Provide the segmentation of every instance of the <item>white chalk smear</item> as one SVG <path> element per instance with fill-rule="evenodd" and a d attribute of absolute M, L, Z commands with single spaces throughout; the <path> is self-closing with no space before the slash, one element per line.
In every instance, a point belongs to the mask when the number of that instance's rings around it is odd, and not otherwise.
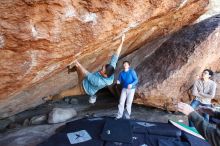
<path fill-rule="evenodd" d="M 38 53 L 39 52 L 35 51 L 29 50 L 31 51 L 27 51 L 27 52 L 31 57 L 30 63 L 29 61 L 26 61 L 22 64 L 25 66 L 29 66 L 28 70 L 21 76 L 18 77 L 19 80 L 24 78 L 24 77 L 30 73 L 33 67 L 37 66 L 37 57 Z"/>
<path fill-rule="evenodd" d="M 85 22 L 92 22 L 94 24 L 98 23 L 97 22 L 97 15 L 94 13 L 90 13 L 89 11 L 89 13 L 82 16 L 82 20 Z"/>
<path fill-rule="evenodd" d="M 181 0 L 181 3 L 179 7 L 177 8 L 179 9 L 185 6 L 188 1 L 189 0 Z"/>
<path fill-rule="evenodd" d="M 74 17 L 76 16 L 75 11 L 73 7 L 67 7 L 65 10 L 65 18 L 69 18 Z"/>
<path fill-rule="evenodd" d="M 37 82 L 38 81 L 47 75 L 48 75 L 52 72 L 60 67 L 60 64 L 53 64 L 48 67 L 46 67 L 42 70 L 38 72 L 36 76 L 32 81 L 33 82 Z"/>
<path fill-rule="evenodd" d="M 132 22 L 134 23 L 131 23 L 127 26 L 129 27 L 125 27 L 127 28 L 123 29 L 121 33 L 112 40 L 115 40 L 119 38 L 124 34 L 131 30 L 131 29 L 135 28 L 140 24 L 137 22 Z"/>
<path fill-rule="evenodd" d="M 5 44 L 5 41 L 3 36 L 1 34 L 0 37 L 0 48 L 3 48 Z"/>
<path fill-rule="evenodd" d="M 36 29 L 32 24 L 31 26 L 32 36 L 35 38 L 37 38 L 38 33 Z"/>

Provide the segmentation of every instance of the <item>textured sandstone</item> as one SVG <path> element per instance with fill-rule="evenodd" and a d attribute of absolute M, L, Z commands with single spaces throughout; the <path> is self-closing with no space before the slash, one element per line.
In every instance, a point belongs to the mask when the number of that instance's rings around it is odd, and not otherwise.
<path fill-rule="evenodd" d="M 198 22 L 213 16 L 216 15 L 220 14 L 220 1 L 218 0 L 210 0 L 209 3 L 209 5 L 208 5 L 206 13 L 199 17 L 196 21 L 197 22 Z"/>
<path fill-rule="evenodd" d="M 1 0 L 0 3 L 0 118 L 7 117 L 11 115 L 42 103 L 41 98 L 50 94 L 54 94 L 62 90 L 75 85 L 77 81 L 75 74 L 67 75 L 66 66 L 74 60 L 77 59 L 86 67 L 90 70 L 95 70 L 105 63 L 119 43 L 119 38 L 123 32 L 127 32 L 127 36 L 123 52 L 124 55 L 129 53 L 137 49 L 144 44 L 160 36 L 172 33 L 189 24 L 195 20 L 203 13 L 208 4 L 208 0 L 192 0 L 188 1 L 176 0 L 148 0 L 144 1 L 118 0 L 109 1 L 105 0 L 31 0 Z"/>
<path fill-rule="evenodd" d="M 215 71 L 220 71 L 220 15 L 218 15 L 200 22 L 191 26 L 186 27 L 183 29 L 171 35 L 157 40 L 151 44 L 145 46 L 133 53 L 127 56 L 121 60 L 119 66 L 123 66 L 121 64 L 123 60 L 130 60 L 132 64 L 131 65 L 135 68 L 138 73 L 139 79 L 140 80 L 136 95 L 137 97 L 135 103 L 147 105 L 169 110 L 175 110 L 174 106 L 177 102 L 181 100 L 186 102 L 190 100 L 190 89 L 197 77 L 205 68 L 209 68 Z M 216 99 L 219 97 L 219 91 L 217 91 Z M 151 49 L 151 53 L 147 52 Z M 216 80 L 218 79 L 216 75 Z"/>
<path fill-rule="evenodd" d="M 219 106 L 220 102 L 220 73 L 219 72 L 215 74 L 213 78 L 213 80 L 217 83 L 217 87 L 216 94 L 215 98 L 212 100 L 213 104 L 215 104 Z"/>

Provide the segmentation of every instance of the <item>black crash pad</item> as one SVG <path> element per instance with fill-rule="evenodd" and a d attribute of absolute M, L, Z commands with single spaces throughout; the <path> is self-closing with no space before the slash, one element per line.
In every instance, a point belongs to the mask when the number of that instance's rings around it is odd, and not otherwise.
<path fill-rule="evenodd" d="M 210 146 L 206 141 L 189 134 L 185 132 L 180 130 L 171 124 L 169 123 L 163 123 L 149 122 L 137 120 L 114 120 L 114 118 L 108 117 L 91 117 L 89 118 L 85 118 L 81 119 L 71 122 L 67 123 L 64 127 L 55 134 L 45 141 L 39 144 L 38 146 L 120 146 L 180 146 Z M 110 129 L 110 135 L 109 132 Z"/>

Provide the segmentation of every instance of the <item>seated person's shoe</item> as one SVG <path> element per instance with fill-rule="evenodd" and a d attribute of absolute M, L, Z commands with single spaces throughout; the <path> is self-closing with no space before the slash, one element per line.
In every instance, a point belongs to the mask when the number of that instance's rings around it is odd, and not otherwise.
<path fill-rule="evenodd" d="M 89 101 L 90 104 L 94 104 L 96 102 L 96 98 L 98 98 L 94 95 L 92 96 L 90 96 Z"/>

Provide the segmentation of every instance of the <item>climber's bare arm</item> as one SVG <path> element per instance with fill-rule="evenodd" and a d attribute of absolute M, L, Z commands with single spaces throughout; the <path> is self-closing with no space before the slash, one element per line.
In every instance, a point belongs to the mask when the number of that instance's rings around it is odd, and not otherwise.
<path fill-rule="evenodd" d="M 125 38 L 125 34 L 123 34 L 121 40 L 121 42 L 118 48 L 115 53 L 115 54 L 119 56 L 121 52 L 122 48 Z"/>

